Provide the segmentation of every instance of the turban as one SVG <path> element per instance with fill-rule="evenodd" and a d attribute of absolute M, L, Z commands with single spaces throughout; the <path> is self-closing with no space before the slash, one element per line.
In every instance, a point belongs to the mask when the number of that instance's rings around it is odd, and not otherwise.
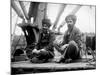
<path fill-rule="evenodd" d="M 73 21 L 74 23 L 74 25 L 77 19 L 75 15 L 68 15 L 65 19 L 66 23 L 70 17 Z"/>
<path fill-rule="evenodd" d="M 51 26 L 51 22 L 50 19 L 43 19 L 42 22 L 43 26 L 45 23 L 49 28 Z"/>

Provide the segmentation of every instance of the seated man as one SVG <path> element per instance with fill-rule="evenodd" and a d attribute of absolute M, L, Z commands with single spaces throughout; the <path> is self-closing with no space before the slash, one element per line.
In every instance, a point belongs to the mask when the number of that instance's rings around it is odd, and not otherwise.
<path fill-rule="evenodd" d="M 35 53 L 36 52 L 37 56 L 33 58 L 32 58 L 31 62 L 34 62 L 32 63 L 37 62 L 45 62 L 54 57 L 54 52 L 52 42 L 53 44 L 54 36 L 53 34 L 49 29 L 51 25 L 50 20 L 48 19 L 43 19 L 42 24 L 43 27 L 40 31 L 40 35 L 39 40 L 36 47 L 36 51 L 34 51 L 32 52 Z M 35 61 L 36 60 L 38 61 Z"/>
<path fill-rule="evenodd" d="M 28 57 L 32 63 L 41 62 L 45 62 L 54 57 L 54 52 L 52 42 L 53 44 L 54 36 L 53 34 L 49 29 L 51 25 L 51 23 L 49 19 L 43 19 L 42 23 L 43 27 L 42 29 L 39 29 L 35 26 L 33 26 L 27 23 L 24 23 L 24 25 L 20 26 L 22 29 L 25 35 L 27 44 L 27 45 L 26 49 L 25 47 L 26 53 Z M 39 38 L 37 42 L 36 40 L 37 39 L 36 35 L 39 34 Z"/>
<path fill-rule="evenodd" d="M 61 44 L 61 46 L 66 45 L 66 47 L 62 53 L 58 48 L 57 50 L 61 52 L 62 54 L 62 58 L 61 58 L 60 62 L 65 62 L 67 58 L 69 61 L 69 59 L 74 60 L 79 59 L 81 57 L 80 52 L 82 43 L 81 40 L 81 34 L 80 30 L 76 27 L 75 26 L 76 21 L 77 19 L 75 15 L 68 15 L 65 19 L 65 20 L 67 24 L 68 30 L 66 31 L 64 36 L 63 41 Z"/>

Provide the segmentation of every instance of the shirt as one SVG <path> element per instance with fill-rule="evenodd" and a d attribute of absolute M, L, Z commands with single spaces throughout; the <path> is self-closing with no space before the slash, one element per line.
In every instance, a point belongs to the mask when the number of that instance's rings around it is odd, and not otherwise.
<path fill-rule="evenodd" d="M 81 37 L 81 33 L 79 29 L 78 28 L 74 26 L 72 30 L 71 31 L 67 30 L 65 33 L 63 40 L 63 43 L 61 44 L 68 44 L 71 40 L 72 42 L 72 40 L 76 42 L 79 48 L 81 47 L 82 43 Z"/>

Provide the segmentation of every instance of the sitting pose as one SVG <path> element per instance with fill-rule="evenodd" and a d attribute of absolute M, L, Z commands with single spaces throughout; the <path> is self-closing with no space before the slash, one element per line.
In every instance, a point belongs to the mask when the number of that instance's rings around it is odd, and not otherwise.
<path fill-rule="evenodd" d="M 54 34 L 50 31 L 49 27 L 50 29 L 51 24 L 49 19 L 43 19 L 42 21 L 42 25 L 43 27 L 40 31 L 40 37 L 36 47 L 38 56 L 37 57 L 38 59 L 44 61 L 44 62 L 48 61 L 48 60 L 53 58 L 54 57 L 54 53 L 53 44 L 52 45 L 54 38 Z M 33 57 L 32 62 L 34 62 L 34 58 Z"/>
<path fill-rule="evenodd" d="M 26 52 L 26 53 L 28 57 L 32 63 L 39 62 L 46 62 L 50 59 L 54 57 L 54 52 L 52 43 L 54 39 L 54 35 L 53 34 L 49 29 L 51 25 L 50 20 L 48 19 L 44 19 L 43 18 L 42 23 L 43 28 L 41 29 L 36 28 L 38 27 L 34 27 L 30 25 L 23 26 L 21 27 L 25 35 L 27 43 L 27 47 L 25 48 Z M 38 41 L 36 40 L 38 37 Z M 35 36 L 40 35 L 37 37 Z"/>
<path fill-rule="evenodd" d="M 69 59 L 74 60 L 81 58 L 81 54 L 80 53 L 82 48 L 81 47 L 82 44 L 81 39 L 81 32 L 80 31 L 75 25 L 77 19 L 75 15 L 68 15 L 65 19 L 65 20 L 67 24 L 68 29 L 65 33 L 63 40 L 63 41 L 60 46 L 62 46 L 66 45 L 66 46 L 63 51 L 59 50 L 56 45 L 57 50 L 61 52 L 62 54 L 62 58 L 61 56 L 60 62 L 64 62 L 68 59 L 69 61 Z"/>

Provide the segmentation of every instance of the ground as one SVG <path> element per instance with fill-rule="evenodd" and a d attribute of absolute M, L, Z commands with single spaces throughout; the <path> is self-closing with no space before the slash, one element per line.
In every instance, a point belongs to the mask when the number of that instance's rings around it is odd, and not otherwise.
<path fill-rule="evenodd" d="M 96 62 L 90 59 L 91 57 L 92 56 L 88 56 L 88 59 L 83 58 L 82 60 L 78 60 L 74 62 L 68 63 L 57 63 L 53 61 L 52 62 L 44 63 L 32 63 L 28 61 L 13 62 L 12 61 L 11 65 L 12 74 L 17 74 L 32 73 L 36 73 L 49 72 L 64 71 L 80 70 L 85 70 L 96 69 Z"/>

